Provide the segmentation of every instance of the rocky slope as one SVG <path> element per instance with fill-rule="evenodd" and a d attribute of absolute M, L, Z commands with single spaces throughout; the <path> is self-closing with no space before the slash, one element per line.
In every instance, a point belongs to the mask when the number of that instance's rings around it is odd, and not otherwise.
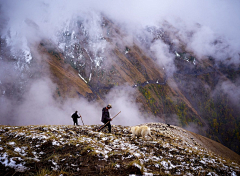
<path fill-rule="evenodd" d="M 152 134 L 155 139 L 144 140 L 141 138 L 132 139 L 128 126 L 114 126 L 111 134 L 107 133 L 103 130 L 102 132 L 96 132 L 100 125 L 82 126 L 0 126 L 0 172 L 4 175 L 87 175 L 127 175 L 131 174 L 144 175 L 230 175 L 234 176 L 240 174 L 240 157 L 235 153 L 221 144 L 204 137 L 175 126 L 158 123 L 149 123 L 147 124 L 152 130 Z"/>

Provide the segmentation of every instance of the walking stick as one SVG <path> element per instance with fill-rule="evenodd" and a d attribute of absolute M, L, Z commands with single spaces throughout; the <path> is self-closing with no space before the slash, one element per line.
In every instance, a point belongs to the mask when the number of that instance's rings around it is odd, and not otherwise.
<path fill-rule="evenodd" d="M 109 121 L 106 123 L 99 129 L 97 130 L 99 131 L 107 125 L 110 121 Z M 120 113 L 121 113 L 121 111 L 113 117 L 112 120 Z"/>
<path fill-rule="evenodd" d="M 81 120 L 84 126 L 84 124 L 82 118 L 83 117 L 79 114 L 81 118 Z"/>

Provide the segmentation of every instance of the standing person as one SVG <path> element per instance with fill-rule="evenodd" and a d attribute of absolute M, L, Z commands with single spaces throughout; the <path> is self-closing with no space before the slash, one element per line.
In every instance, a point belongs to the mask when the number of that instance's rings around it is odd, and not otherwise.
<path fill-rule="evenodd" d="M 73 113 L 71 117 L 72 117 L 74 125 L 76 124 L 78 127 L 78 118 L 80 118 L 81 116 L 80 114 L 80 117 L 79 117 L 77 113 L 79 112 L 77 111 L 75 111 L 74 115 Z"/>
<path fill-rule="evenodd" d="M 107 124 L 104 128 L 107 126 L 108 126 L 108 130 L 110 134 L 111 132 L 111 126 L 110 122 L 112 119 L 110 117 L 109 113 L 109 109 L 113 108 L 112 107 L 111 104 L 108 104 L 107 106 L 102 109 L 102 117 L 101 121 L 105 124 L 99 128 L 101 129 L 101 127 L 103 127 L 107 122 Z"/>

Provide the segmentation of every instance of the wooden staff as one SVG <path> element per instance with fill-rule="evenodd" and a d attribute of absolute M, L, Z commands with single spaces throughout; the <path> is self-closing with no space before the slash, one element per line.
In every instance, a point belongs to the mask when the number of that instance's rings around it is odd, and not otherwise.
<path fill-rule="evenodd" d="M 106 123 L 99 129 L 97 130 L 99 131 L 107 125 L 110 121 L 109 121 Z M 119 113 L 114 116 L 111 120 L 112 120 L 120 113 L 122 112 L 120 111 Z"/>
<path fill-rule="evenodd" d="M 84 124 L 82 118 L 83 117 L 79 114 L 82 122 L 84 126 Z"/>

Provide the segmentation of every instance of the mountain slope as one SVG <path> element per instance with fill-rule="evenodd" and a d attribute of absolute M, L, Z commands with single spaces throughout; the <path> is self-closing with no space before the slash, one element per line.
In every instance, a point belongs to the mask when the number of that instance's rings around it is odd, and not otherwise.
<path fill-rule="evenodd" d="M 205 175 L 209 174 L 214 175 L 238 175 L 240 172 L 240 164 L 239 155 L 226 148 L 222 151 L 223 146 L 220 144 L 201 136 L 175 126 L 170 126 L 160 123 L 150 123 L 146 125 L 151 127 L 154 140 L 132 139 L 129 131 L 129 127 L 117 125 L 113 127 L 113 133 L 95 132 L 99 125 L 85 126 L 18 126 L 20 127 L 1 126 L 0 131 L 1 135 L 0 158 L 0 169 L 2 174 L 9 175 L 15 174 L 20 175 L 29 175 L 33 174 L 44 175 L 48 174 L 55 175 L 63 174 L 64 175 L 84 175 L 88 174 L 93 175 L 102 175 L 153 174 L 192 175 L 201 174 Z M 222 157 L 227 154 L 227 158 Z M 213 147 L 216 152 L 213 151 Z"/>

